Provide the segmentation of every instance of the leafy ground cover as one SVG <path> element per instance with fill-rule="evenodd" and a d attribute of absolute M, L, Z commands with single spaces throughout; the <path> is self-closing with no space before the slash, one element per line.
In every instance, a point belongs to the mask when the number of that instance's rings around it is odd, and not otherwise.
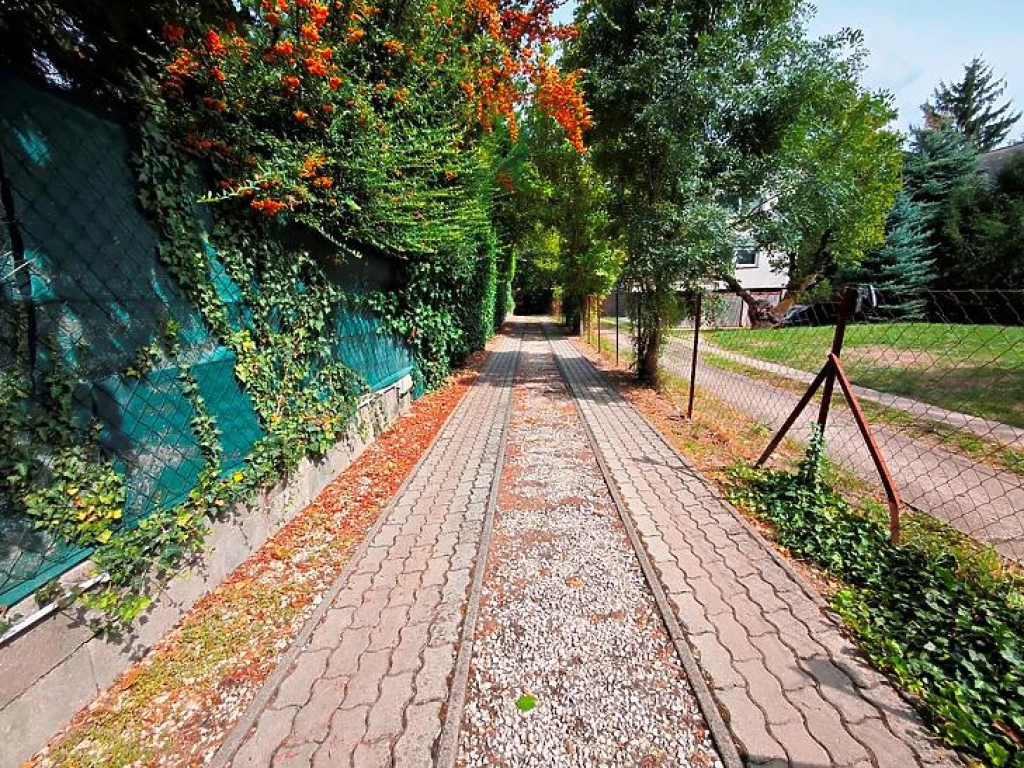
<path fill-rule="evenodd" d="M 196 605 L 181 624 L 78 716 L 28 765 L 74 767 L 141 765 L 188 766 L 204 763 L 216 750 L 312 612 L 320 597 L 339 575 L 366 534 L 475 379 L 487 353 L 473 357 L 470 367 L 453 375 L 446 386 L 418 400 L 408 414 L 384 433 L 322 492 L 315 502 L 297 515 L 219 587 Z"/>
<path fill-rule="evenodd" d="M 1024 611 L 1019 577 L 989 567 L 971 546 L 939 547 L 926 545 L 935 540 L 918 536 L 897 547 L 888 540 L 885 516 L 876 509 L 855 508 L 820 478 L 820 450 L 813 445 L 799 472 L 736 470 L 730 498 L 773 526 L 775 540 L 794 554 L 811 560 L 828 576 L 843 582 L 830 603 L 855 633 L 864 652 L 875 665 L 893 675 L 906 690 L 922 700 L 926 717 L 948 744 L 995 766 L 1024 765 Z"/>
<path fill-rule="evenodd" d="M 893 548 L 887 537 L 887 511 L 876 491 L 859 479 L 822 460 L 816 484 L 809 489 L 799 475 L 806 446 L 787 438 L 776 455 L 775 468 L 761 473 L 746 469 L 757 458 L 770 435 L 768 428 L 697 387 L 694 421 L 684 418 L 688 383 L 666 376 L 657 390 L 639 385 L 622 367 L 613 368 L 606 349 L 601 359 L 592 347 L 580 346 L 628 400 L 641 410 L 670 441 L 725 493 L 730 494 L 746 518 L 760 530 L 839 613 L 872 663 L 890 675 L 919 705 L 927 722 L 952 746 L 990 766 L 1024 765 L 1021 735 L 1024 730 L 1024 661 L 1020 658 L 1024 636 L 1024 575 L 997 554 L 930 516 L 903 511 L 903 546 Z"/>
<path fill-rule="evenodd" d="M 999 326 L 920 323 L 852 324 L 847 331 L 842 358 L 854 383 L 881 391 L 903 395 L 949 409 L 1024 428 L 1024 328 Z M 822 326 L 789 328 L 708 330 L 706 338 L 716 346 L 761 360 L 812 372 L 819 370 L 831 343 L 834 328 Z"/>

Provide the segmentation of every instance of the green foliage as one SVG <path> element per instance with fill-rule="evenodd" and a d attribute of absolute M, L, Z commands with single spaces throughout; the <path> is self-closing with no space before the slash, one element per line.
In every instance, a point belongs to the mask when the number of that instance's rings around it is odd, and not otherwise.
<path fill-rule="evenodd" d="M 524 694 L 516 700 L 516 706 L 518 710 L 525 713 L 533 710 L 536 706 L 536 700 L 534 696 L 530 694 Z"/>
<path fill-rule="evenodd" d="M 37 526 L 77 546 L 88 547 L 107 544 L 121 522 L 125 497 L 124 482 L 109 459 L 98 452 L 96 436 L 89 426 L 75 423 L 72 414 L 73 384 L 63 371 L 57 370 L 46 377 L 44 389 L 35 400 L 30 399 L 27 385 L 12 372 L 5 372 L 0 380 L 0 472 L 7 487 L 6 497 L 16 510 L 30 517 Z M 33 450 L 39 444 L 47 446 L 46 451 Z"/>
<path fill-rule="evenodd" d="M 881 514 L 856 510 L 822 481 L 823 442 L 818 435 L 798 472 L 737 470 L 731 498 L 774 525 L 778 542 L 796 555 L 816 562 L 828 575 L 844 583 L 833 599 L 833 606 L 856 633 L 868 657 L 924 702 L 929 720 L 948 744 L 995 766 L 1024 765 L 1021 747 L 1024 719 L 1024 621 L 1019 584 L 984 565 L 987 560 L 971 548 L 950 546 L 947 539 L 935 547 L 923 536 L 903 546 L 894 546 L 889 541 L 885 519 Z"/>
<path fill-rule="evenodd" d="M 1024 218 L 1024 157 L 1012 158 L 988 184 L 981 172 L 976 148 L 947 121 L 934 128 L 914 128 L 912 145 L 906 154 L 904 166 L 905 191 L 922 209 L 929 235 L 928 242 L 938 275 L 936 287 L 946 289 L 1015 288 L 1024 286 L 1024 257 L 1019 247 Z"/>
<path fill-rule="evenodd" d="M 843 273 L 842 278 L 847 283 L 870 282 L 883 291 L 886 310 L 906 319 L 921 319 L 927 303 L 922 293 L 936 278 L 925 214 L 925 206 L 909 198 L 905 192 L 901 192 L 888 218 L 885 245 L 865 261 L 860 268 Z"/>
<path fill-rule="evenodd" d="M 858 266 L 867 254 L 883 243 L 887 217 L 899 188 L 900 142 L 898 134 L 887 127 L 895 115 L 888 96 L 864 92 L 857 83 L 861 67 L 858 40 L 808 43 L 802 54 L 806 57 L 792 77 L 803 101 L 785 133 L 759 188 L 772 191 L 768 204 L 746 214 L 744 224 L 750 228 L 756 242 L 763 248 L 777 254 L 772 264 L 789 278 L 789 292 L 804 292 L 843 268 Z M 853 46 L 848 54 L 843 44 Z"/>
<path fill-rule="evenodd" d="M 24 73 L 59 80 L 78 95 L 131 116 L 140 205 L 160 235 L 157 256 L 204 322 L 210 345 L 224 345 L 235 357 L 235 377 L 255 408 L 262 434 L 238 472 L 226 470 L 224 437 L 193 373 L 196 349 L 179 349 L 180 328 L 171 320 L 138 348 L 120 375 L 142 385 L 156 370 L 178 370 L 178 388 L 192 408 L 189 425 L 203 463 L 187 500 L 138 520 L 122 520 L 126 493 L 120 467 L 101 450 L 95 427 L 71 418 L 73 377 L 54 372 L 41 395 L 27 376 L 4 372 L 0 387 L 0 440 L 8 449 L 0 464 L 14 507 L 55 537 L 91 549 L 94 562 L 108 577 L 104 587 L 80 598 L 123 622 L 147 608 L 150 590 L 201 551 L 210 524 L 257 489 L 284 479 L 307 457 L 321 456 L 342 437 L 367 385 L 340 360 L 336 330 L 350 311 L 374 312 L 385 331 L 399 334 L 416 358 L 418 385 L 440 385 L 454 363 L 485 344 L 510 308 L 517 248 L 499 240 L 493 214 L 496 126 L 514 143 L 516 107 L 531 98 L 540 103 L 563 150 L 582 151 L 581 132 L 590 123 L 573 75 L 554 65 L 552 46 L 569 35 L 550 19 L 555 6 L 544 2 L 508 14 L 499 3 L 419 0 L 402 3 L 190 3 L 168 0 L 136 8 L 119 0 L 102 8 L 64 8 L 47 0 L 35 8 L 17 8 L 0 25 L 23 38 L 0 58 Z M 393 260 L 398 275 L 378 292 L 346 293 L 337 274 L 366 255 Z"/>
<path fill-rule="evenodd" d="M 863 92 L 857 83 L 862 57 L 859 35 L 848 33 L 818 41 L 809 38 L 804 21 L 810 6 L 797 0 L 756 3 L 695 1 L 641 5 L 618 0 L 580 6 L 581 36 L 570 52 L 570 64 L 586 69 L 587 98 L 597 120 L 593 135 L 595 164 L 615 190 L 611 212 L 629 253 L 622 277 L 640 292 L 646 309 L 638 315 L 638 374 L 654 377 L 660 346 L 674 303 L 669 294 L 712 277 L 731 278 L 736 244 L 743 239 L 783 254 L 778 266 L 788 273 L 794 290 L 810 288 L 841 265 L 858 263 L 866 250 L 879 244 L 898 183 L 898 136 L 885 128 L 893 114 L 886 97 Z M 736 211 L 735 199 L 756 201 L 749 209 Z"/>
<path fill-rule="evenodd" d="M 935 90 L 931 101 L 923 105 L 926 121 L 933 128 L 947 123 L 983 153 L 996 148 L 1002 143 L 1020 118 L 1022 113 L 1012 111 L 1012 102 L 997 103 L 1006 91 L 1006 81 L 995 77 L 992 69 L 982 58 L 975 58 L 965 66 L 962 80 L 949 84 L 942 81 Z"/>
<path fill-rule="evenodd" d="M 1024 289 L 1024 251 L 1020 246 L 1024 239 L 1024 155 L 1018 155 L 1002 168 L 991 185 L 979 184 L 957 189 L 951 196 L 943 218 L 939 222 L 939 236 L 946 249 L 943 284 L 950 288 Z"/>
<path fill-rule="evenodd" d="M 512 250 L 519 266 L 517 289 L 528 308 L 545 311 L 554 291 L 559 289 L 567 324 L 578 328 L 585 296 L 606 294 L 619 276 L 623 254 L 610 229 L 607 209 L 610 196 L 588 155 L 579 153 L 552 119 L 535 109 L 524 114 L 520 136 L 502 159 L 499 173 L 505 192 L 496 201 L 496 218 L 504 240 Z"/>

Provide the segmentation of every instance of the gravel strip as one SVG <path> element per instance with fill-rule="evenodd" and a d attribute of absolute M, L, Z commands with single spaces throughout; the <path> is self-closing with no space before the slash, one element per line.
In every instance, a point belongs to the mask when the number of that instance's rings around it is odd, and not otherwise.
<path fill-rule="evenodd" d="M 721 766 L 702 716 L 604 482 L 573 403 L 544 339 L 533 335 L 524 347 L 514 399 L 506 458 L 475 636 L 469 691 L 464 709 L 458 766 Z"/>

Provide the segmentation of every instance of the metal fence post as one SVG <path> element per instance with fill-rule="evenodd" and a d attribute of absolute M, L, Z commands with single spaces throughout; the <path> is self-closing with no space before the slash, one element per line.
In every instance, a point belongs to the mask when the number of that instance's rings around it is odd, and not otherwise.
<path fill-rule="evenodd" d="M 698 359 L 699 335 L 700 335 L 702 311 L 702 291 L 698 291 L 696 295 L 696 302 L 694 322 L 694 335 L 692 353 L 687 418 L 692 421 L 694 407 L 697 365 Z"/>
<path fill-rule="evenodd" d="M 856 309 L 857 289 L 852 287 L 847 287 L 842 294 L 836 325 L 831 348 L 831 352 L 836 358 L 840 358 L 845 336 L 846 328 L 849 320 L 853 315 Z M 835 373 L 830 373 L 824 381 L 822 399 L 819 409 L 817 422 L 823 434 L 827 424 L 835 381 Z"/>
<path fill-rule="evenodd" d="M 601 342 L 601 325 L 603 309 L 601 297 L 595 296 L 597 327 L 597 346 L 599 353 L 603 353 Z"/>
<path fill-rule="evenodd" d="M 620 317 L 619 293 L 618 288 L 615 293 L 615 363 L 617 368 L 619 364 L 619 315 Z"/>

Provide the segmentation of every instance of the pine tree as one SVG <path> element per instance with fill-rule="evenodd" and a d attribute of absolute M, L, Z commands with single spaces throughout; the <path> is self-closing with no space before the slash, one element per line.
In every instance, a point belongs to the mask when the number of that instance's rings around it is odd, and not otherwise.
<path fill-rule="evenodd" d="M 999 105 L 998 101 L 1006 89 L 1006 80 L 995 78 L 992 68 L 980 58 L 975 58 L 965 67 L 963 80 L 948 85 L 942 81 L 933 93 L 934 103 L 929 102 L 922 106 L 928 124 L 933 128 L 949 123 L 982 152 L 990 151 L 1000 145 L 1021 116 L 1022 112 L 1013 112 L 1011 100 Z"/>
<path fill-rule="evenodd" d="M 888 219 L 885 245 L 865 261 L 855 278 L 873 283 L 883 294 L 882 299 L 888 309 L 904 318 L 919 318 L 923 316 L 927 301 L 923 293 L 937 277 L 930 241 L 926 206 L 911 199 L 906 192 L 900 192 Z"/>
<path fill-rule="evenodd" d="M 964 200 L 984 192 L 984 184 L 979 165 L 976 147 L 963 137 L 949 122 L 934 128 L 913 128 L 911 146 L 904 156 L 904 192 L 909 199 L 921 206 L 921 221 L 927 235 L 935 268 L 944 288 L 956 287 L 956 276 L 962 272 L 960 262 L 964 257 L 964 250 L 958 243 L 957 213 Z"/>

